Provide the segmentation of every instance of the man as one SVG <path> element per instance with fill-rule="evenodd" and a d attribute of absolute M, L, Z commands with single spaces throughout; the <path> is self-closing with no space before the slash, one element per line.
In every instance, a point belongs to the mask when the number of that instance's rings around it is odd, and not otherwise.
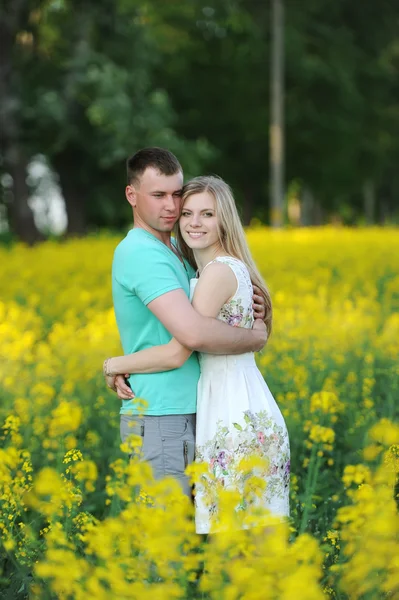
<path fill-rule="evenodd" d="M 114 307 L 124 353 L 132 353 L 145 348 L 168 343 L 172 337 L 190 349 L 211 353 L 234 354 L 260 350 L 266 342 L 266 331 L 263 326 L 252 330 L 232 327 L 215 319 L 202 316 L 193 309 L 189 300 L 189 282 L 195 275 L 191 266 L 183 260 L 171 239 L 171 232 L 180 215 L 183 175 L 181 166 L 173 154 L 162 148 L 145 148 L 127 160 L 127 178 L 126 197 L 133 209 L 134 227 L 115 250 L 112 273 Z M 194 352 L 181 368 L 152 374 L 135 374 L 130 376 L 129 382 L 137 398 L 145 399 L 147 404 L 142 417 L 137 418 L 137 406 L 133 400 L 124 400 L 121 409 L 121 436 L 124 441 L 132 432 L 143 436 L 143 458 L 151 464 L 156 478 L 171 475 L 178 479 L 185 493 L 190 496 L 190 485 L 184 473 L 186 467 L 194 458 L 196 400 L 197 383 L 200 373 L 197 357 Z"/>

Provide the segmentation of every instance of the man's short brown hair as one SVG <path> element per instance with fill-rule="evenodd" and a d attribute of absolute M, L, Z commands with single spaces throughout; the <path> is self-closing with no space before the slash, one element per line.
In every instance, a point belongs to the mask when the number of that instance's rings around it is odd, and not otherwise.
<path fill-rule="evenodd" d="M 157 170 L 160 174 L 168 176 L 174 175 L 182 171 L 182 168 L 178 160 L 173 153 L 165 149 L 157 147 L 143 148 L 127 159 L 127 184 L 138 184 L 140 176 L 144 173 L 147 168 L 151 167 Z"/>

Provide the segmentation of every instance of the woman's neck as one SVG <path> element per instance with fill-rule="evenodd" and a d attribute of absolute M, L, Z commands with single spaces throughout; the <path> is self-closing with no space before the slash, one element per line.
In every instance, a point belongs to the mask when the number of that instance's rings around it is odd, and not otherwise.
<path fill-rule="evenodd" d="M 193 250 L 194 258 L 198 268 L 200 274 L 204 267 L 210 262 L 216 258 L 220 256 L 226 256 L 226 253 L 220 245 L 219 242 L 218 244 L 202 249 L 197 249 Z"/>

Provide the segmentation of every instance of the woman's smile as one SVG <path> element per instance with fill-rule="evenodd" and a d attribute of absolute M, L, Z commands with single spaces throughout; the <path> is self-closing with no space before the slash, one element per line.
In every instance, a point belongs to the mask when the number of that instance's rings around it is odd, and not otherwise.
<path fill-rule="evenodd" d="M 206 232 L 191 231 L 187 231 L 188 235 L 193 239 L 198 239 L 207 234 L 206 233 Z"/>

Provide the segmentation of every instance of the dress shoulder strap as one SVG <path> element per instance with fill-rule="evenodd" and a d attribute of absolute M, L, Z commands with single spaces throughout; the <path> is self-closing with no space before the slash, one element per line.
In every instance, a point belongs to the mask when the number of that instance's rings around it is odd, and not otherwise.
<path fill-rule="evenodd" d="M 211 264 L 217 262 L 227 264 L 231 268 L 235 275 L 237 280 L 238 284 L 246 284 L 252 286 L 248 270 L 245 264 L 240 260 L 234 257 L 228 256 L 220 256 L 206 264 L 203 270 Z"/>

